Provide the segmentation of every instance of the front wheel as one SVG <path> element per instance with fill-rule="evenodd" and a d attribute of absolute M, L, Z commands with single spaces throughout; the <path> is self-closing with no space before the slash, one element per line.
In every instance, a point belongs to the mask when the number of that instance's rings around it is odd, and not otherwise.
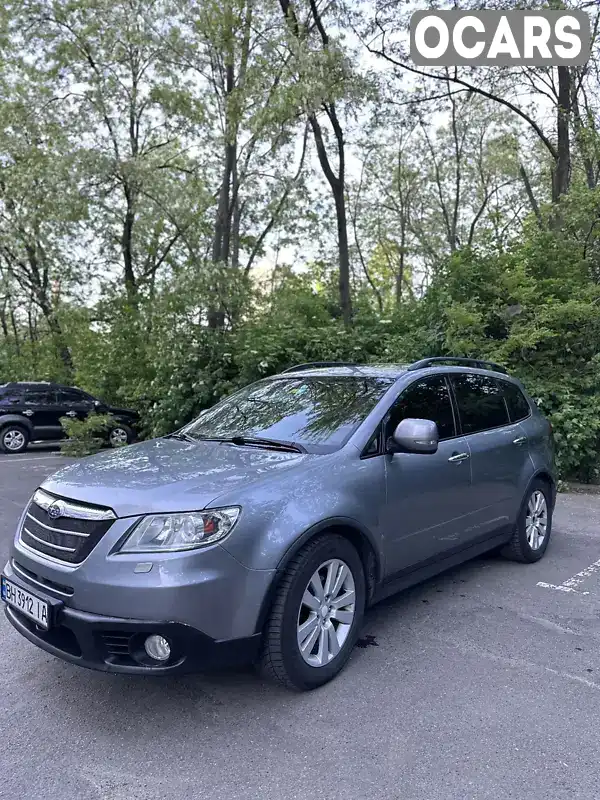
<path fill-rule="evenodd" d="M 510 541 L 501 552 L 507 558 L 525 563 L 532 563 L 541 559 L 546 551 L 550 538 L 552 526 L 552 495 L 550 487 L 545 481 L 536 480 L 530 488 L 524 500 L 517 522 Z"/>
<path fill-rule="evenodd" d="M 109 431 L 109 443 L 111 447 L 116 448 L 131 444 L 134 440 L 134 434 L 131 428 L 123 424 L 118 424 Z"/>
<path fill-rule="evenodd" d="M 339 535 L 328 534 L 308 543 L 291 561 L 278 587 L 271 613 L 264 632 L 262 653 L 259 666 L 262 674 L 288 687 L 300 690 L 310 690 L 322 685 L 336 676 L 347 662 L 360 631 L 364 612 L 366 592 L 363 566 L 356 550 L 351 543 Z"/>

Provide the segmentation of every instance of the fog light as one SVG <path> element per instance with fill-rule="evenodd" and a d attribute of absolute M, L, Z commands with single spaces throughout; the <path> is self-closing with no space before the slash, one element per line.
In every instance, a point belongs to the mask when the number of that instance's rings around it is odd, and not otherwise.
<path fill-rule="evenodd" d="M 150 658 L 159 661 L 164 661 L 168 660 L 171 654 L 171 649 L 167 640 L 163 637 L 159 635 L 151 635 L 145 640 L 144 647 L 146 652 Z"/>

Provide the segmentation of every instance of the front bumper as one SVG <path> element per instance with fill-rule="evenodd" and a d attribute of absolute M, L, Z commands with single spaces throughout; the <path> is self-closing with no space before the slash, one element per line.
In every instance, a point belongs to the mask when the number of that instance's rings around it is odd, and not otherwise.
<path fill-rule="evenodd" d="M 51 654 L 76 665 L 107 672 L 131 674 L 161 674 L 195 672 L 251 663 L 256 657 L 260 643 L 260 633 L 238 639 L 216 640 L 188 625 L 174 622 L 126 619 L 92 614 L 67 607 L 63 603 L 22 581 L 12 572 L 10 580 L 47 601 L 51 607 L 52 625 L 48 631 L 43 630 L 21 613 L 6 604 L 4 613 L 15 629 L 31 642 Z M 165 663 L 153 662 L 145 653 L 143 643 L 149 634 L 158 634 L 165 637 L 171 645 L 171 658 Z"/>
<path fill-rule="evenodd" d="M 25 638 L 53 655 L 75 664 L 104 671 L 135 674 L 152 673 L 192 672 L 245 663 L 252 660 L 258 649 L 264 604 L 274 577 L 274 571 L 247 569 L 217 544 L 197 552 L 169 553 L 157 556 L 143 554 L 144 563 L 137 554 L 113 554 L 114 546 L 132 525 L 131 519 L 118 519 L 81 564 L 71 565 L 51 560 L 25 546 L 17 537 L 3 572 L 9 580 L 49 603 L 52 608 L 53 626 L 46 633 L 18 611 L 7 609 L 6 615 L 10 622 Z M 162 635 L 172 644 L 172 658 L 164 665 L 144 658 L 143 641 L 151 633 Z"/>

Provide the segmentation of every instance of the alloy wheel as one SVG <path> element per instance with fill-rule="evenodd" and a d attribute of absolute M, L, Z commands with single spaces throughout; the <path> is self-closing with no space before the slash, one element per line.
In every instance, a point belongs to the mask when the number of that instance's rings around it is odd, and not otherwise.
<path fill-rule="evenodd" d="M 314 667 L 321 667 L 331 662 L 340 652 L 350 632 L 355 614 L 355 584 L 353 575 L 347 564 L 340 559 L 330 559 L 319 566 L 312 576 L 303 594 L 297 622 L 297 642 L 302 657 L 307 664 Z"/>
<path fill-rule="evenodd" d="M 128 441 L 127 433 L 124 429 L 120 428 L 116 428 L 111 431 L 110 436 L 110 442 L 113 447 L 117 447 L 126 445 Z"/>
<path fill-rule="evenodd" d="M 548 519 L 547 504 L 545 496 L 540 490 L 535 490 L 531 496 L 527 508 L 525 526 L 527 540 L 532 550 L 539 550 L 542 546 L 546 538 Z"/>
<path fill-rule="evenodd" d="M 26 442 L 25 436 L 21 431 L 12 429 L 6 432 L 3 437 L 3 444 L 7 451 L 16 452 L 23 448 Z"/>

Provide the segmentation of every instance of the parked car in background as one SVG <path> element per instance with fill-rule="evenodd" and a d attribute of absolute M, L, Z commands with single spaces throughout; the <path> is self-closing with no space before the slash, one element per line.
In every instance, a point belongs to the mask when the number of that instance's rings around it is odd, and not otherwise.
<path fill-rule="evenodd" d="M 108 405 L 79 389 L 54 383 L 40 382 L 11 382 L 0 386 L 0 451 L 9 454 L 19 453 L 25 450 L 30 442 L 60 440 L 66 436 L 60 421 L 61 417 L 84 420 L 92 413 L 111 415 L 114 422 L 106 432 L 107 443 L 115 447 L 133 442 L 139 418 L 137 412 Z"/>
<path fill-rule="evenodd" d="M 75 664 L 110 672 L 155 675 L 195 670 L 230 662 L 256 661 L 264 674 L 291 688 L 310 690 L 333 678 L 347 661 L 360 634 L 365 608 L 390 594 L 496 547 L 508 557 L 521 562 L 538 562 L 548 547 L 556 492 L 551 427 L 519 383 L 493 364 L 466 359 L 427 359 L 407 366 L 301 365 L 246 387 L 225 399 L 173 434 L 70 464 L 41 484 L 22 516 L 1 581 L 8 620 L 28 640 L 52 654 Z"/>

